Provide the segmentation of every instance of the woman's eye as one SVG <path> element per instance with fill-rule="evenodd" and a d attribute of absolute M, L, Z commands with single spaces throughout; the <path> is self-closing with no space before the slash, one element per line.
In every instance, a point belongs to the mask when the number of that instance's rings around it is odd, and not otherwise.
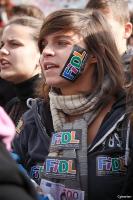
<path fill-rule="evenodd" d="M 60 46 L 65 46 L 69 44 L 69 42 L 68 41 L 60 40 L 56 43 Z"/>
<path fill-rule="evenodd" d="M 46 44 L 45 42 L 42 42 L 41 45 L 42 48 L 45 48 Z"/>
<path fill-rule="evenodd" d="M 4 45 L 4 43 L 1 42 L 0 45 L 0 50 Z"/>
<path fill-rule="evenodd" d="M 46 46 L 46 43 L 43 41 L 42 40 L 40 47 L 40 52 L 41 50 L 41 54 L 42 52 Z"/>
<path fill-rule="evenodd" d="M 11 43 L 10 45 L 15 46 L 19 46 L 21 44 L 17 43 L 13 42 L 15 43 Z"/>
<path fill-rule="evenodd" d="M 15 40 L 10 40 L 9 42 L 8 40 L 8 45 L 12 47 L 17 47 L 23 45 L 21 43 Z"/>

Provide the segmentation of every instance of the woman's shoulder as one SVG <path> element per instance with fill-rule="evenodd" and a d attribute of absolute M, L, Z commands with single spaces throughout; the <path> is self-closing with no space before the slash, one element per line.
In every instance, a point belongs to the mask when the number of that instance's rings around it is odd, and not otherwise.
<path fill-rule="evenodd" d="M 50 106 L 49 102 L 44 100 L 45 99 L 36 98 L 38 99 L 30 99 L 27 101 L 27 105 L 30 105 L 30 109 L 25 113 L 23 117 L 26 124 L 32 124 L 32 123 L 36 124 L 37 127 L 42 129 L 46 129 L 46 130 L 49 136 L 50 135 L 51 135 L 52 130 L 53 132 L 52 114 L 51 116 Z"/>
<path fill-rule="evenodd" d="M 16 103 L 20 102 L 19 98 L 17 96 L 15 97 L 14 97 L 7 102 L 4 108 L 5 109 L 8 114 L 12 108 Z"/>
<path fill-rule="evenodd" d="M 34 98 L 36 99 L 30 98 L 28 99 L 27 100 L 27 105 L 29 109 L 24 113 L 22 118 L 28 122 L 28 123 L 38 116 L 42 114 L 41 113 L 44 109 L 45 111 L 46 104 L 44 100 L 39 98 Z"/>
<path fill-rule="evenodd" d="M 42 126 L 44 129 L 46 122 L 45 124 L 46 119 L 46 115 L 47 117 L 50 113 L 48 108 L 48 104 L 42 99 L 38 98 L 34 99 L 31 99 L 31 98 L 27 100 L 27 105 L 29 108 L 22 116 L 18 123 L 16 127 L 16 131 L 17 133 L 21 133 L 23 130 L 27 130 L 31 129 L 30 130 L 36 127 L 38 129 L 40 129 Z"/>

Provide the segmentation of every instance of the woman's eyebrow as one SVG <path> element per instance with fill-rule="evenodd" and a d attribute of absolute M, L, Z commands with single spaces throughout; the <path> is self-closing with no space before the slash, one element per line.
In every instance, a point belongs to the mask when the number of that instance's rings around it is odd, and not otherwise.
<path fill-rule="evenodd" d="M 62 35 L 56 35 L 55 34 L 54 39 L 64 39 L 73 40 L 72 36 Z"/>
<path fill-rule="evenodd" d="M 16 38 L 11 38 L 6 41 L 8 42 L 17 42 L 21 44 L 22 43 L 23 45 L 23 41 Z"/>
<path fill-rule="evenodd" d="M 18 39 L 16 38 L 9 38 L 8 41 L 18 41 Z"/>

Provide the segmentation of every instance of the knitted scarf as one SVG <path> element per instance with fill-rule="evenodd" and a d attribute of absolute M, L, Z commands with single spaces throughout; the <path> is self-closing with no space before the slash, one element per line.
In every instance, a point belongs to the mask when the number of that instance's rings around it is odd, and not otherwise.
<path fill-rule="evenodd" d="M 83 94 L 67 96 L 59 95 L 55 92 L 54 91 L 50 91 L 49 95 L 50 101 L 50 107 L 53 120 L 53 124 L 54 128 L 55 131 L 59 131 L 62 129 L 64 122 L 65 124 L 66 119 L 65 119 L 67 115 L 70 116 L 76 116 L 81 115 L 86 118 L 88 125 L 89 126 L 92 122 L 98 115 L 102 109 L 104 105 L 104 102 L 99 101 L 100 97 L 100 94 L 96 96 L 95 97 L 82 95 Z M 86 116 L 85 113 L 89 113 L 89 117 Z"/>
<path fill-rule="evenodd" d="M 72 158 L 77 158 L 78 167 L 76 168 L 78 169 L 77 174 L 77 179 L 75 180 L 60 180 L 60 183 L 64 184 L 65 186 L 69 188 L 81 189 L 86 192 L 85 193 L 85 200 L 88 200 L 88 175 L 87 154 L 87 139 L 88 127 L 98 115 L 104 106 L 105 101 L 101 101 L 101 93 L 94 97 L 91 96 L 93 95 L 86 96 L 81 94 L 79 95 L 75 95 L 67 96 L 59 95 L 55 92 L 54 91 L 50 91 L 49 95 L 50 99 L 50 107 L 53 120 L 54 130 L 56 131 L 60 131 L 66 129 L 81 129 L 82 131 L 81 139 L 82 145 L 81 143 L 82 148 L 76 151 L 70 150 L 63 150 L 62 152 L 62 156 L 70 158 L 70 154 Z M 66 121 L 66 117 L 67 115 L 72 116 L 79 116 L 75 121 L 69 122 Z M 59 155 L 58 152 L 51 152 L 50 150 L 49 156 L 55 156 L 55 157 Z"/>

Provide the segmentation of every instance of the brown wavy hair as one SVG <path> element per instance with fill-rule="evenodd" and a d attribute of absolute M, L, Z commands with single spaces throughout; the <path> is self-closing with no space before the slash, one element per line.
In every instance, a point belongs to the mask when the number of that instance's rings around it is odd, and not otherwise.
<path fill-rule="evenodd" d="M 95 70 L 94 71 L 93 79 L 95 88 L 93 95 L 100 93 L 102 94 L 104 100 L 107 101 L 110 97 L 115 95 L 122 90 L 123 84 L 123 68 L 121 64 L 120 57 L 116 46 L 115 41 L 111 33 L 110 34 L 110 29 L 108 25 L 104 16 L 98 11 L 92 11 L 94 10 L 87 11 L 79 9 L 78 10 L 70 9 L 63 9 L 65 10 L 56 11 L 46 17 L 40 32 L 38 43 L 39 49 L 42 54 L 42 52 L 44 47 L 43 42 L 46 36 L 54 33 L 59 32 L 65 33 L 69 31 L 72 31 L 82 36 L 87 48 L 89 54 L 97 58 L 97 64 L 94 65 Z M 49 90 L 49 87 L 44 83 L 44 95 L 46 98 Z"/>

